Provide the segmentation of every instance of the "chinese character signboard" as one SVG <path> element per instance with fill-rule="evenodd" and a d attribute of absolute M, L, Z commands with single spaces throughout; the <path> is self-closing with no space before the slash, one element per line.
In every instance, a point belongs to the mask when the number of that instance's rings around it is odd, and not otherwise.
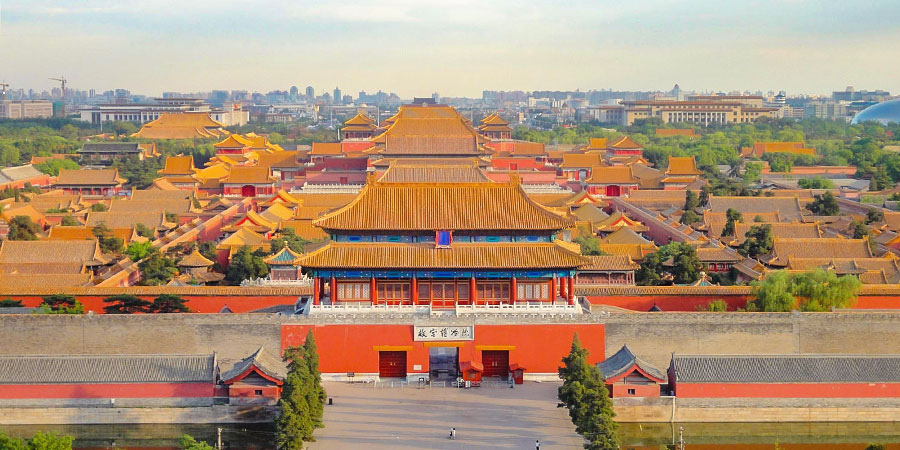
<path fill-rule="evenodd" d="M 469 340 L 474 340 L 474 326 L 414 326 L 414 341 L 446 341 Z"/>

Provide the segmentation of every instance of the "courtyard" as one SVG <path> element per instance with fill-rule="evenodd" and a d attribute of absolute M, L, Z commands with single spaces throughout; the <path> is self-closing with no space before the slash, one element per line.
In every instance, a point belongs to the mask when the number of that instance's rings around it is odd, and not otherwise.
<path fill-rule="evenodd" d="M 414 385 L 403 387 L 384 387 L 379 383 L 377 388 L 370 383 L 358 383 L 324 382 L 325 388 L 335 404 L 325 407 L 325 428 L 316 431 L 317 441 L 309 444 L 309 449 L 344 449 L 351 448 L 382 449 L 413 448 L 450 449 L 510 448 L 519 449 L 534 449 L 535 440 L 540 440 L 542 449 L 582 449 L 583 440 L 575 432 L 566 409 L 557 407 L 556 392 L 561 383 L 547 383 L 527 382 L 512 389 L 498 385 L 467 389 L 448 387 L 418 388 Z M 449 431 L 452 426 L 457 430 L 456 440 L 449 440 Z"/>

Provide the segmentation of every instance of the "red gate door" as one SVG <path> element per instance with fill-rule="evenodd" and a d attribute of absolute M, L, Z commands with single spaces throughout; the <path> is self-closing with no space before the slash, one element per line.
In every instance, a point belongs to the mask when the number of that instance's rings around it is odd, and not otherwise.
<path fill-rule="evenodd" d="M 242 197 L 255 197 L 256 195 L 256 187 L 252 185 L 244 185 L 241 189 L 241 193 Z"/>
<path fill-rule="evenodd" d="M 407 353 L 404 351 L 379 351 L 379 376 L 385 378 L 406 378 L 406 373 Z"/>
<path fill-rule="evenodd" d="M 483 377 L 489 377 L 494 376 L 505 377 L 508 375 L 509 369 L 509 354 L 508 350 L 482 350 L 482 361 L 484 368 Z"/>

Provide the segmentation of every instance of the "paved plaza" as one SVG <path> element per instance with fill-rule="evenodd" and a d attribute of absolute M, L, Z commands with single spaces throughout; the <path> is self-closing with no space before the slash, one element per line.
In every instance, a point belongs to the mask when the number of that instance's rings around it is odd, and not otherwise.
<path fill-rule="evenodd" d="M 469 389 L 459 389 L 450 387 L 418 388 L 414 386 L 374 388 L 372 384 L 325 382 L 325 387 L 334 404 L 325 408 L 325 428 L 316 431 L 317 442 L 309 443 L 309 449 L 400 449 L 482 449 L 493 448 L 534 449 L 535 440 L 540 439 L 542 449 L 581 449 L 583 441 L 575 432 L 566 409 L 557 407 L 556 391 L 560 383 L 527 382 L 512 389 L 505 387 L 485 387 Z M 457 427 L 457 440 L 448 439 L 450 427 Z"/>

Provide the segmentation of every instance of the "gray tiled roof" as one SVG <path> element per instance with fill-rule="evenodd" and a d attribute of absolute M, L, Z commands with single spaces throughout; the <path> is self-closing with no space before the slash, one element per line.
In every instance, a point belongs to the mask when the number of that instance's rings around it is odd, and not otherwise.
<path fill-rule="evenodd" d="M 252 366 L 254 366 L 267 375 L 280 380 L 284 380 L 287 375 L 286 363 L 265 351 L 261 346 L 256 352 L 248 357 L 238 362 L 229 370 L 221 375 L 221 379 L 226 382 L 231 380 L 241 374 Z"/>
<path fill-rule="evenodd" d="M 52 356 L 0 356 L 0 384 L 60 384 L 83 383 L 95 384 L 106 383 L 176 383 L 197 382 L 214 383 L 217 364 L 215 354 L 204 354 L 200 355 L 74 355 Z"/>
<path fill-rule="evenodd" d="M 82 148 L 77 151 L 77 153 L 140 153 L 139 143 L 135 142 L 113 142 L 109 143 L 85 143 Z"/>
<path fill-rule="evenodd" d="M 867 355 L 774 355 L 752 356 L 674 356 L 672 362 L 675 370 L 677 383 L 771 383 L 775 382 L 796 383 L 870 382 L 900 382 L 900 355 L 871 356 Z"/>
<path fill-rule="evenodd" d="M 619 351 L 602 362 L 597 364 L 601 371 L 605 379 L 614 378 L 621 375 L 630 369 L 632 366 L 637 365 L 642 371 L 659 379 L 666 379 L 663 371 L 635 356 L 625 344 Z"/>
<path fill-rule="evenodd" d="M 26 165 L 11 167 L 0 169 L 0 173 L 5 177 L 11 180 L 23 180 L 42 176 L 45 175 L 30 164 Z"/>

